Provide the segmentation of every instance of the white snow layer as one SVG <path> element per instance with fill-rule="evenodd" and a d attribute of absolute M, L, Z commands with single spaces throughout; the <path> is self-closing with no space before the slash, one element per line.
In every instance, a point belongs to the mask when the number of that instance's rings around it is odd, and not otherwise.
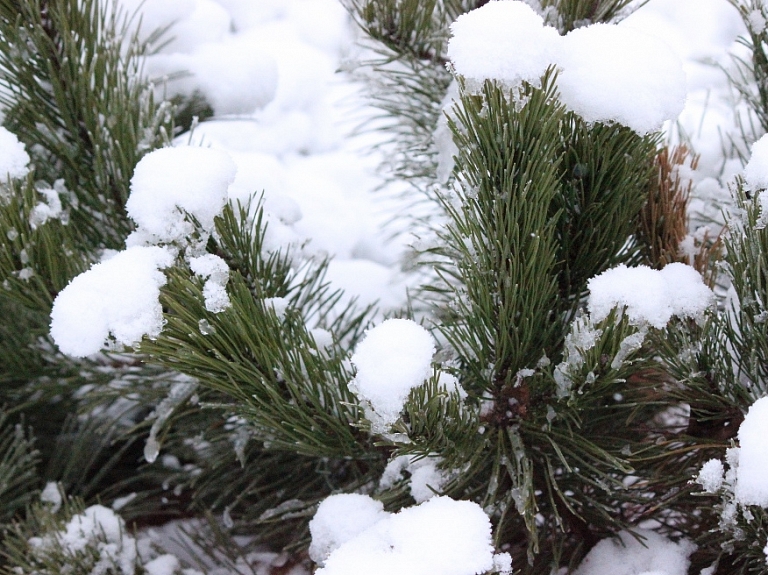
<path fill-rule="evenodd" d="M 184 241 L 194 230 L 193 224 L 187 220 L 186 213 L 196 218 L 203 230 L 209 232 L 213 229 L 214 219 L 222 210 L 227 200 L 227 189 L 234 180 L 237 168 L 227 153 L 211 149 L 188 146 L 184 147 L 164 148 L 151 152 L 141 159 L 135 169 L 131 182 L 131 192 L 126 204 L 127 214 L 139 225 L 139 231 L 153 236 L 160 242 Z"/>
<path fill-rule="evenodd" d="M 323 567 L 316 571 L 317 575 L 357 575 L 364 572 L 371 575 L 472 575 L 510 566 L 509 556 L 505 554 L 495 556 L 491 538 L 491 525 L 487 516 L 477 504 L 466 501 L 455 501 L 447 497 L 436 497 L 420 505 L 403 509 L 395 514 L 385 514 L 377 521 L 331 551 Z M 343 523 L 348 519 L 342 514 L 334 514 L 325 528 L 335 532 L 339 528 L 333 524 Z M 321 529 L 318 534 L 326 536 Z"/>
<path fill-rule="evenodd" d="M 669 48 L 657 39 L 628 28 L 610 24 L 595 24 L 586 27 L 575 29 L 563 37 L 558 63 L 561 70 L 557 82 L 562 102 L 588 122 L 617 122 L 641 134 L 645 134 L 660 129 L 664 121 L 676 118 L 682 112 L 686 98 L 686 80 L 681 61 Z"/>
<path fill-rule="evenodd" d="M 326 558 L 341 545 L 352 539 L 376 523 L 390 515 L 385 511 L 381 502 L 365 495 L 357 494 L 338 494 L 327 497 L 319 506 L 316 513 L 309 524 L 309 528 L 311 536 L 311 544 L 309 548 L 309 557 L 320 566 L 324 565 Z"/>
<path fill-rule="evenodd" d="M 702 467 L 696 479 L 697 482 L 703 487 L 706 492 L 714 494 L 719 491 L 723 484 L 725 471 L 722 461 L 717 459 L 709 459 Z"/>
<path fill-rule="evenodd" d="M 618 538 L 605 539 L 599 542 L 588 554 L 573 575 L 688 575 L 689 557 L 697 547 L 687 539 L 676 543 L 652 531 L 637 529 L 633 532 L 643 538 L 639 541 L 630 531 L 623 531 L 618 534 Z"/>
<path fill-rule="evenodd" d="M 163 324 L 162 308 L 159 301 L 160 287 L 166 284 L 166 277 L 160 270 L 173 264 L 175 256 L 167 249 L 155 246 L 147 247 L 136 247 L 129 248 L 98 264 L 73 279 L 56 297 L 51 314 L 51 335 L 61 351 L 69 356 L 82 357 L 96 353 L 112 342 L 130 346 L 139 342 L 143 336 L 156 337 L 161 331 Z"/>
<path fill-rule="evenodd" d="M 458 18 L 451 27 L 453 35 L 448 45 L 448 55 L 457 74 L 465 77 L 469 91 L 476 91 L 486 79 L 499 81 L 509 87 L 525 81 L 536 85 L 550 64 L 559 68 L 558 84 L 561 102 L 589 122 L 620 123 L 641 134 L 660 129 L 664 121 L 676 118 L 683 110 L 686 97 L 686 78 L 680 59 L 660 40 L 627 27 L 601 23 L 579 28 L 562 37 L 525 3 L 517 0 L 503 0 L 489 3 Z"/>
<path fill-rule="evenodd" d="M 99 555 L 96 563 L 102 573 L 112 570 L 123 575 L 134 575 L 138 553 L 135 539 L 128 534 L 124 521 L 110 509 L 100 505 L 95 505 L 85 509 L 83 513 L 75 516 L 67 523 L 62 531 L 41 537 L 34 537 L 29 540 L 32 555 L 43 560 L 58 549 L 62 549 L 72 556 L 87 549 L 96 549 Z"/>
<path fill-rule="evenodd" d="M 5 128 L 0 126 L 0 185 L 5 184 L 7 179 L 20 179 L 25 177 L 29 172 L 29 166 L 30 158 L 26 151 L 25 146 L 18 140 L 17 136 Z"/>
<path fill-rule="evenodd" d="M 743 174 L 745 182 L 751 191 L 763 190 L 768 189 L 768 134 L 763 136 L 752 145 L 750 158 L 745 167 Z"/>
<path fill-rule="evenodd" d="M 435 343 L 428 331 L 415 322 L 405 319 L 388 319 L 367 332 L 364 338 L 357 346 L 351 360 L 357 370 L 356 376 L 349 387 L 365 405 L 366 415 L 371 422 L 373 433 L 383 433 L 397 420 L 410 391 L 424 382 L 432 374 L 431 361 L 435 351 Z"/>
<path fill-rule="evenodd" d="M 486 79 L 495 79 L 512 86 L 524 81 L 536 84 L 549 66 L 557 60 L 559 35 L 556 29 L 545 25 L 541 16 L 525 3 L 514 1 L 495 1 L 458 17 L 451 27 L 452 37 L 448 46 L 448 55 L 456 72 L 465 78 L 471 91 L 477 90 Z"/>
<path fill-rule="evenodd" d="M 768 396 L 755 401 L 749 409 L 747 414 L 738 431 L 739 449 L 738 462 L 735 487 L 734 491 L 736 502 L 743 505 L 758 505 L 768 509 L 768 451 L 765 446 L 765 439 L 768 435 Z"/>
<path fill-rule="evenodd" d="M 624 312 L 633 324 L 641 326 L 649 325 L 659 329 L 663 329 L 672 317 L 700 319 L 713 302 L 714 294 L 704 283 L 699 273 L 692 267 L 679 263 L 672 263 L 657 271 L 644 265 L 630 268 L 623 264 L 608 270 L 589 280 L 588 287 L 590 293 L 587 306 L 593 322 L 597 323 L 606 318 L 615 307 L 624 308 Z"/>

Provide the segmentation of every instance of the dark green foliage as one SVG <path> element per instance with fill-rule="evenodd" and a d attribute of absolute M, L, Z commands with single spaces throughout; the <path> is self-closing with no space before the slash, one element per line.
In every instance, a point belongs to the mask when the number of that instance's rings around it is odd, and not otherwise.
<path fill-rule="evenodd" d="M 37 476 L 38 453 L 34 448 L 33 440 L 29 436 L 21 424 L 14 425 L 8 421 L 6 413 L 0 411 L 0 529 L 9 523 L 30 502 L 32 497 L 39 486 Z"/>

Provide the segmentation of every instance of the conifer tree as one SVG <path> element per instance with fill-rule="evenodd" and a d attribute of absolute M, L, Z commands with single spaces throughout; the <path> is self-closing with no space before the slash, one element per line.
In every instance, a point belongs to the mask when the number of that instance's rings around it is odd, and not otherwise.
<path fill-rule="evenodd" d="M 142 72 L 143 58 L 163 39 L 162 29 L 146 41 L 128 33 L 131 15 L 98 0 L 0 0 L 0 99 L 5 113 L 0 134 L 0 306 L 6 319 L 0 329 L 0 573 L 194 573 L 215 563 L 231 572 L 256 572 L 252 551 L 266 545 L 328 575 L 353 572 L 598 574 L 599 556 L 638 562 L 646 572 L 730 574 L 766 572 L 768 490 L 759 476 L 762 400 L 767 393 L 768 145 L 761 140 L 768 114 L 763 81 L 768 74 L 762 1 L 732 0 L 749 27 L 749 54 L 731 78 L 753 115 L 755 132 L 732 135 L 746 162 L 722 236 L 689 236 L 687 208 L 691 188 L 680 167 L 696 168 L 695 151 L 666 144 L 660 124 L 680 112 L 676 63 L 641 37 L 625 39 L 614 25 L 637 4 L 627 0 L 470 1 L 466 0 L 346 0 L 371 56 L 354 71 L 385 119 L 388 176 L 407 183 L 415 201 L 408 226 L 418 238 L 410 264 L 424 281 L 407 310 L 375 322 L 375 309 L 342 304 L 344 296 L 325 280 L 328 260 L 279 243 L 258 189 L 247 203 L 226 201 L 235 165 L 218 151 L 179 144 L 201 106 L 198 96 L 161 102 Z M 199 563 L 188 565 L 142 539 L 141 528 L 187 518 Z M 594 45 L 632 58 L 633 74 L 622 76 L 638 99 L 601 97 L 599 58 Z M 671 563 L 653 564 L 654 552 Z"/>

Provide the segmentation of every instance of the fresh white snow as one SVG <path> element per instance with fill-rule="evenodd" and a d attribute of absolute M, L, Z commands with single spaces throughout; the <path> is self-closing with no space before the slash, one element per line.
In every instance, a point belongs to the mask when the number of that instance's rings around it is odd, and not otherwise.
<path fill-rule="evenodd" d="M 194 226 L 188 219 L 188 215 L 194 217 L 206 232 L 212 231 L 215 217 L 221 212 L 228 198 L 227 189 L 234 179 L 237 169 L 235 164 L 225 152 L 201 147 L 184 146 L 156 150 L 143 157 L 136 166 L 131 182 L 131 192 L 126 205 L 127 214 L 139 225 L 139 230 L 156 238 L 160 242 L 183 242 L 194 230 Z"/>
<path fill-rule="evenodd" d="M 30 158 L 26 151 L 25 146 L 19 141 L 17 136 L 4 127 L 0 126 L 0 185 L 4 185 L 8 179 L 23 179 L 29 172 L 29 166 Z"/>
<path fill-rule="evenodd" d="M 160 334 L 163 324 L 162 308 L 159 301 L 160 289 L 166 282 L 166 277 L 161 270 L 173 264 L 175 256 L 167 249 L 155 246 L 144 247 L 136 246 L 127 249 L 100 263 L 95 264 L 91 269 L 74 278 L 56 297 L 51 314 L 51 336 L 62 352 L 75 357 L 84 357 L 98 352 L 105 347 L 111 347 L 113 343 L 128 346 L 136 345 L 144 336 L 154 337 Z"/>
<path fill-rule="evenodd" d="M 503 0 L 489 3 L 458 18 L 451 28 L 453 35 L 449 43 L 448 54 L 456 73 L 465 77 L 469 91 L 476 91 L 484 80 L 496 80 L 507 86 L 513 86 L 523 81 L 536 85 L 549 66 L 556 66 L 559 71 L 557 83 L 561 101 L 588 122 L 620 123 L 642 134 L 660 129 L 664 121 L 674 119 L 682 112 L 686 97 L 686 77 L 679 56 L 657 38 L 620 25 L 599 23 L 581 27 L 561 37 L 555 28 L 545 25 L 543 20 L 525 1 Z"/>
<path fill-rule="evenodd" d="M 628 267 L 624 264 L 608 270 L 589 280 L 588 287 L 590 292 L 587 305 L 592 321 L 596 323 L 605 319 L 614 308 L 623 309 L 631 323 L 639 326 L 648 325 L 660 329 L 664 328 L 672 317 L 700 319 L 713 303 L 715 295 L 704 283 L 699 273 L 693 267 L 678 263 L 672 263 L 659 270 L 654 270 L 646 266 Z"/>
<path fill-rule="evenodd" d="M 394 514 L 388 514 L 335 548 L 325 560 L 324 566 L 316 571 L 317 575 L 356 575 L 362 572 L 372 575 L 390 575 L 395 572 L 401 575 L 475 575 L 503 566 L 509 566 L 508 556 L 495 557 L 491 537 L 491 524 L 487 516 L 477 504 L 466 501 L 456 501 L 446 497 L 435 497 L 421 505 L 405 508 Z M 345 523 L 346 517 L 337 513 L 330 522 Z"/>
<path fill-rule="evenodd" d="M 765 446 L 765 439 L 768 435 L 768 396 L 754 401 L 738 430 L 739 452 L 734 493 L 736 502 L 742 505 L 758 505 L 768 509 L 768 451 Z"/>
<path fill-rule="evenodd" d="M 368 331 L 362 341 L 357 345 L 351 360 L 357 371 L 356 376 L 349 387 L 366 406 L 366 415 L 371 422 L 373 433 L 383 433 L 397 420 L 410 391 L 425 382 L 432 374 L 431 360 L 435 352 L 435 342 L 429 332 L 414 321 L 405 319 L 388 319 Z"/>
<path fill-rule="evenodd" d="M 694 544 L 686 540 L 674 542 L 652 531 L 637 529 L 633 532 L 642 539 L 638 539 L 631 532 L 621 531 L 616 539 L 603 539 L 588 553 L 573 575 L 688 575 L 689 557 L 696 548 Z"/>

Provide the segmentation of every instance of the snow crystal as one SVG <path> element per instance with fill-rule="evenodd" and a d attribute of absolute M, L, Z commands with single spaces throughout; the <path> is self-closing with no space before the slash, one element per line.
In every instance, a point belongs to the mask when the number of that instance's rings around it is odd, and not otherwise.
<path fill-rule="evenodd" d="M 715 459 L 709 459 L 702 467 L 696 479 L 697 483 L 701 485 L 706 492 L 714 494 L 718 492 L 723 484 L 724 476 L 724 467 L 722 461 Z"/>
<path fill-rule="evenodd" d="M 160 289 L 166 282 L 166 277 L 160 270 L 173 264 L 174 257 L 168 249 L 153 247 L 132 247 L 94 266 L 89 270 L 75 277 L 56 297 L 51 314 L 50 333 L 60 350 L 67 355 L 82 357 L 96 353 L 109 344 L 112 337 L 117 344 L 132 346 L 137 344 L 143 336 L 156 337 L 161 331 L 163 324 L 162 308 L 159 301 Z"/>
<path fill-rule="evenodd" d="M 768 452 L 765 448 L 765 439 L 768 434 L 768 397 L 764 397 L 753 403 L 740 426 L 738 433 L 739 447 L 738 461 L 734 493 L 737 503 L 744 505 L 758 505 L 762 507 L 768 507 Z"/>
<path fill-rule="evenodd" d="M 626 27 L 609 24 L 596 24 L 576 29 L 564 36 L 558 63 L 562 69 L 557 82 L 562 102 L 589 122 L 617 122 L 643 134 L 659 129 L 665 120 L 675 119 L 683 109 L 686 96 L 686 80 L 680 59 L 659 40 Z"/>
<path fill-rule="evenodd" d="M 357 375 L 349 387 L 365 405 L 366 415 L 372 423 L 372 432 L 382 433 L 397 420 L 410 391 L 424 382 L 432 374 L 431 361 L 435 351 L 435 343 L 428 331 L 413 321 L 405 319 L 389 319 L 368 331 L 363 339 L 357 346 L 351 360 L 357 370 Z"/>
<path fill-rule="evenodd" d="M 440 492 L 448 479 L 447 474 L 438 468 L 441 458 L 437 457 L 418 458 L 414 456 L 402 455 L 391 460 L 386 466 L 379 483 L 379 489 L 384 490 L 392 487 L 403 478 L 405 472 L 410 473 L 410 494 L 417 503 L 422 503 L 432 498 L 436 492 Z"/>
<path fill-rule="evenodd" d="M 496 565 L 509 565 L 508 561 L 494 557 L 490 521 L 478 504 L 467 501 L 455 501 L 447 497 L 435 497 L 420 505 L 403 509 L 395 514 L 386 516 L 335 549 L 325 561 L 325 566 L 317 570 L 317 575 L 356 575 L 362 572 L 372 575 L 388 575 L 395 573 L 402 575 L 473 575 L 491 570 Z M 343 515 L 336 515 L 336 522 L 344 521 Z"/>
<path fill-rule="evenodd" d="M 30 213 L 29 220 L 30 226 L 33 230 L 44 224 L 50 219 L 58 219 L 62 217 L 63 213 L 62 205 L 59 193 L 56 189 L 44 188 L 36 191 L 44 197 L 44 201 L 36 204 Z"/>
<path fill-rule="evenodd" d="M 316 563 L 322 566 L 329 555 L 340 546 L 358 535 L 376 523 L 389 516 L 384 510 L 382 503 L 368 496 L 359 494 L 338 494 L 327 497 L 320 505 L 315 515 L 309 524 L 309 528 L 311 536 L 311 544 L 309 548 L 309 556 Z"/>
<path fill-rule="evenodd" d="M 196 219 L 204 231 L 209 232 L 213 229 L 214 219 L 222 210 L 227 200 L 227 189 L 234 179 L 237 167 L 226 153 L 207 148 L 187 147 L 157 149 L 140 160 L 135 169 L 131 182 L 131 193 L 126 203 L 126 210 L 142 231 L 153 235 L 161 242 L 182 241 L 194 231 L 192 223 L 187 221 L 185 212 Z"/>
<path fill-rule="evenodd" d="M 448 45 L 448 57 L 452 61 L 455 71 L 467 80 L 467 87 L 472 91 L 476 91 L 486 79 L 496 79 L 508 85 L 515 85 L 523 81 L 536 84 L 551 64 L 555 62 L 560 38 L 556 28 L 545 26 L 541 16 L 525 3 L 516 1 L 495 1 L 460 16 L 451 26 L 452 37 Z"/>
<path fill-rule="evenodd" d="M 41 493 L 40 498 L 41 502 L 50 504 L 50 512 L 56 514 L 61 507 L 63 500 L 58 484 L 55 482 L 47 482 Z"/>
<path fill-rule="evenodd" d="M 206 254 L 202 256 L 189 258 L 189 265 L 193 272 L 200 277 L 207 278 L 203 288 L 203 293 L 206 309 L 213 313 L 218 313 L 226 309 L 232 305 L 225 288 L 227 282 L 229 277 L 229 268 L 225 260 L 218 256 L 213 254 Z"/>
<path fill-rule="evenodd" d="M 689 557 L 697 547 L 687 539 L 676 543 L 652 531 L 637 529 L 633 532 L 643 538 L 639 541 L 630 531 L 623 531 L 615 538 L 602 540 L 591 550 L 573 574 L 577 575 L 688 575 Z"/>
<path fill-rule="evenodd" d="M 0 184 L 4 184 L 7 179 L 23 179 L 29 172 L 29 166 L 30 158 L 25 149 L 25 146 L 18 140 L 17 136 L 5 128 L 0 126 Z"/>
<path fill-rule="evenodd" d="M 75 516 L 67 523 L 62 531 L 40 537 L 34 537 L 29 540 L 32 553 L 35 557 L 42 560 L 56 553 L 56 549 L 63 549 L 68 555 L 72 556 L 87 549 L 92 549 L 98 552 L 97 566 L 101 567 L 101 572 L 106 572 L 111 568 L 124 575 L 134 575 L 137 556 L 136 541 L 127 533 L 124 521 L 110 509 L 101 505 L 95 505 L 85 509 L 83 513 Z"/>
<path fill-rule="evenodd" d="M 593 322 L 599 322 L 606 318 L 614 307 L 624 307 L 629 320 L 636 325 L 650 325 L 659 329 L 663 329 L 673 316 L 700 319 L 713 301 L 713 293 L 704 283 L 699 273 L 692 267 L 679 263 L 672 263 L 657 271 L 646 266 L 630 268 L 623 264 L 608 270 L 589 280 L 588 285 L 590 292 L 588 300 L 588 308 Z"/>

